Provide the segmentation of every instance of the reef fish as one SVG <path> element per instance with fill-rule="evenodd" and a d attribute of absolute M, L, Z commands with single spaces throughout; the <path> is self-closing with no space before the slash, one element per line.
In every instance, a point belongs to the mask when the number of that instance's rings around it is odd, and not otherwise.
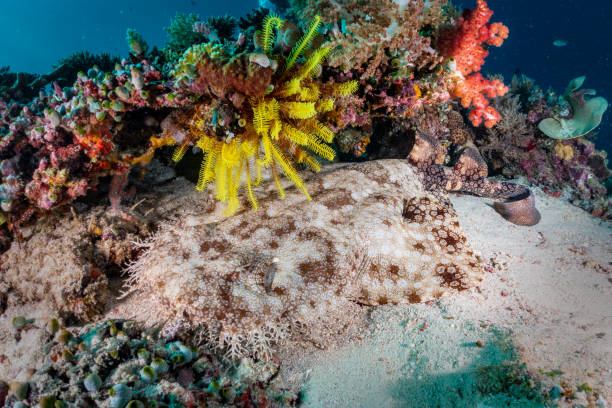
<path fill-rule="evenodd" d="M 563 47 L 567 45 L 567 41 L 561 39 L 557 39 L 553 41 L 553 45 L 557 47 Z"/>

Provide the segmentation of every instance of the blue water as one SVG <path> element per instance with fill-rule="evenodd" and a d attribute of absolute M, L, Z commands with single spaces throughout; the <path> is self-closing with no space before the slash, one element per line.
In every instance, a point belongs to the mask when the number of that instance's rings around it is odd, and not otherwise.
<path fill-rule="evenodd" d="M 136 29 L 150 45 L 163 45 L 167 38 L 163 28 L 168 26 L 177 12 L 199 14 L 203 19 L 209 16 L 229 14 L 240 17 L 259 5 L 257 0 L 212 1 L 208 0 L 115 0 L 93 1 L 59 0 L 36 0 L 14 1 L 2 0 L 0 8 L 0 67 L 10 65 L 12 70 L 36 73 L 46 73 L 61 58 L 74 52 L 86 50 L 94 53 L 107 52 L 113 55 L 126 56 L 128 51 L 125 35 L 127 28 Z"/>
<path fill-rule="evenodd" d="M 500 48 L 492 48 L 483 70 L 492 73 L 502 73 L 508 84 L 513 73 L 518 69 L 524 74 L 534 79 L 544 89 L 551 87 L 561 94 L 570 80 L 581 75 L 587 75 L 584 87 L 596 90 L 598 94 L 612 102 L 612 47 L 610 19 L 612 18 L 612 1 L 606 0 L 585 1 L 573 0 L 488 0 L 489 6 L 495 13 L 491 21 L 500 21 L 510 28 L 509 37 Z M 608 152 L 609 158 L 612 153 L 612 109 L 608 109 L 598 130 L 599 134 L 596 144 Z M 563 47 L 557 47 L 552 44 L 558 38 L 568 43 Z M 466 7 L 473 7 L 476 1 L 460 1 Z"/>
<path fill-rule="evenodd" d="M 163 27 L 168 26 L 176 12 L 197 13 L 202 17 L 226 14 L 241 16 L 259 4 L 257 0 L 211 1 L 197 0 L 149 1 L 137 0 L 73 1 L 28 0 L 20 2 L 3 1 L 0 17 L 0 66 L 10 65 L 13 71 L 40 73 L 48 72 L 58 59 L 77 51 L 104 52 L 123 56 L 127 54 L 125 34 L 127 28 L 135 28 L 152 45 L 162 45 L 167 38 Z M 488 0 L 489 7 L 495 11 L 493 21 L 501 21 L 510 28 L 510 36 L 501 48 L 493 48 L 482 71 L 503 74 L 507 83 L 517 70 L 535 79 L 542 88 L 552 87 L 558 92 L 562 92 L 570 79 L 582 75 L 587 75 L 585 87 L 594 89 L 608 100 L 612 100 L 612 44 L 610 37 L 609 21 L 612 14 L 612 2 L 604 0 L 586 2 L 577 0 Z M 608 111 L 599 129 L 598 146 L 612 152 L 612 112 Z M 476 0 L 465 0 L 457 3 L 467 8 L 473 7 Z M 563 40 L 568 44 L 559 48 L 552 44 L 556 40 Z"/>

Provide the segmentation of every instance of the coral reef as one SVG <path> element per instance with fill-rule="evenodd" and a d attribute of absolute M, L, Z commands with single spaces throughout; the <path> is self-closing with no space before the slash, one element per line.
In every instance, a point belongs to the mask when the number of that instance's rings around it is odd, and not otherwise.
<path fill-rule="evenodd" d="M 358 70 L 361 79 L 375 76 L 380 64 L 393 58 L 396 70 L 409 73 L 419 68 L 427 67 L 431 68 L 441 61 L 437 53 L 431 46 L 431 37 L 423 34 L 436 23 L 440 23 L 443 17 L 442 7 L 446 1 L 434 1 L 412 0 L 399 3 L 391 0 L 362 1 L 356 0 L 340 2 L 325 0 L 308 2 L 298 13 L 309 19 L 316 15 L 321 15 L 327 31 L 326 44 L 332 48 L 328 60 L 329 66 L 336 67 L 343 71 Z"/>
<path fill-rule="evenodd" d="M 89 69 L 87 73 L 80 72 L 72 87 L 61 88 L 56 82 L 49 92 L 43 92 L 27 104 L 0 101 L 0 159 L 4 160 L 0 188 L 4 217 L 17 226 L 37 213 L 44 213 L 61 207 L 95 188 L 103 176 L 125 174 L 134 164 L 147 165 L 139 157 L 147 148 L 148 143 L 155 144 L 153 136 L 157 134 L 155 112 L 148 121 L 145 115 L 131 113 L 148 109 L 158 109 L 171 106 L 176 107 L 186 103 L 187 99 L 176 95 L 168 88 L 161 85 L 162 73 L 145 60 L 137 63 L 130 63 L 125 60 L 115 66 L 114 71 L 105 73 L 96 68 Z M 131 121 L 143 120 L 148 132 L 126 133 Z"/>
<path fill-rule="evenodd" d="M 487 46 L 500 46 L 508 35 L 508 28 L 500 23 L 488 23 L 493 13 L 488 7 L 484 0 L 478 0 L 475 10 L 466 9 L 456 25 L 443 28 L 440 33 L 437 43 L 437 47 L 441 55 L 452 60 L 446 65 L 455 84 L 452 92 L 453 96 L 461 99 L 461 103 L 464 108 L 471 107 L 469 115 L 470 120 L 475 127 L 484 124 L 488 129 L 496 124 L 501 118 L 500 114 L 489 104 L 488 98 L 504 95 L 509 89 L 498 79 L 488 80 L 483 78 L 479 71 L 488 53 Z"/>
<path fill-rule="evenodd" d="M 204 326 L 214 344 L 224 348 L 231 357 L 252 353 L 259 357 L 268 356 L 273 345 L 298 329 L 303 336 L 324 344 L 326 336 L 339 330 L 351 320 L 351 311 L 358 304 L 377 305 L 389 303 L 422 302 L 472 287 L 482 278 L 483 271 L 479 259 L 472 251 L 462 234 L 449 201 L 442 195 L 435 195 L 422 189 L 414 170 L 400 159 L 342 166 L 327 170 L 306 184 L 314 200 L 309 202 L 297 190 L 289 190 L 283 203 L 270 199 L 262 200 L 259 212 L 242 212 L 222 221 L 216 216 L 202 214 L 165 226 L 144 244 L 144 252 L 129 269 L 132 290 L 138 292 L 142 310 L 150 319 L 171 324 L 179 322 L 192 326 Z M 274 186 L 271 181 L 259 187 L 271 194 Z"/>
<path fill-rule="evenodd" d="M 548 137 L 539 130 L 537 125 L 544 119 L 565 111 L 565 115 L 569 114 L 569 107 L 564 97 L 559 97 L 552 91 L 545 93 L 528 78 L 521 76 L 513 78 L 509 94 L 494 100 L 494 106 L 502 115 L 501 121 L 492 128 L 485 131 L 477 130 L 474 142 L 487 162 L 491 171 L 511 178 L 524 177 L 531 183 L 541 186 L 551 195 L 562 196 L 595 215 L 606 218 L 610 216 L 611 201 L 604 183 L 612 174 L 608 168 L 606 152 L 596 150 L 591 135 L 565 140 L 555 140 Z"/>
<path fill-rule="evenodd" d="M 448 72 L 431 70 L 441 61 L 430 45 L 439 25 L 453 16 L 443 11 L 444 2 L 413 1 L 403 4 L 382 0 L 367 6 L 375 20 L 366 18 L 349 7 L 334 5 L 332 14 L 326 7 L 324 27 L 315 12 L 327 3 L 314 1 L 298 15 L 313 17 L 303 33 L 293 22 L 265 15 L 261 10 L 237 22 L 228 17 L 210 18 L 203 24 L 196 15 L 178 15 L 168 30 L 170 38 L 164 54 L 150 49 L 140 34 L 128 29 L 127 40 L 130 50 L 130 61 L 124 60 L 108 73 L 99 67 L 79 73 L 72 87 L 56 85 L 27 102 L 12 100 L 0 101 L 0 159 L 6 159 L 0 184 L 1 220 L 18 233 L 19 225 L 64 206 L 96 188 L 105 177 L 112 176 L 110 199 L 117 212 L 121 198 L 129 196 L 128 176 L 134 166 L 144 169 L 160 148 L 174 144 L 180 145 L 173 159 L 180 159 L 192 145 L 204 153 L 198 190 L 214 181 L 220 200 L 226 202 L 228 216 L 238 209 L 238 193 L 243 183 L 254 209 L 258 204 L 252 192 L 260 168 L 270 166 L 277 177 L 282 172 L 301 187 L 297 171 L 302 165 L 318 171 L 320 158 L 328 162 L 337 155 L 330 145 L 336 133 L 349 128 L 339 150 L 354 157 L 367 158 L 370 142 L 377 145 L 373 132 L 385 118 L 404 119 L 418 116 L 425 110 L 441 111 L 450 97 Z M 335 12 L 344 24 L 350 20 L 351 35 L 361 32 L 353 46 L 355 51 L 362 50 L 370 35 L 378 35 L 371 24 L 386 24 L 388 38 L 373 52 L 374 58 L 354 62 L 348 73 L 339 71 L 333 47 L 339 46 L 330 29 Z M 468 47 L 473 29 L 488 30 L 485 42 L 498 44 L 504 33 L 499 24 L 487 24 L 491 12 L 479 2 L 477 12 L 467 13 L 454 32 L 461 55 L 483 49 L 479 42 Z M 83 54 L 70 59 L 80 63 L 95 57 Z M 102 56 L 100 61 L 106 70 L 109 59 Z M 241 30 L 237 37 L 232 36 L 236 23 Z M 253 23 L 261 24 L 262 30 L 256 32 Z M 161 122 L 168 125 L 159 131 Z"/>
<path fill-rule="evenodd" d="M 278 368 L 274 365 L 243 360 L 238 366 L 233 367 L 219 360 L 208 350 L 191 346 L 177 338 L 164 337 L 157 328 L 144 328 L 135 321 L 107 321 L 87 325 L 74 331 L 57 328 L 48 335 L 56 335 L 44 346 L 44 363 L 27 382 L 12 382 L 9 396 L 0 394 L 0 403 L 7 407 L 27 403 L 30 407 L 39 402 L 41 407 L 52 406 L 95 406 L 116 408 L 154 406 L 203 406 L 212 407 L 295 406 L 299 395 L 295 392 L 275 388 L 269 384 Z M 186 333 L 180 333 L 185 337 L 194 338 Z"/>
<path fill-rule="evenodd" d="M 531 226 L 541 221 L 532 192 L 522 185 L 489 177 L 521 178 L 606 219 L 612 215 L 606 183 L 610 176 L 606 154 L 595 149 L 593 131 L 608 103 L 580 87 L 585 77 L 574 79 L 563 96 L 544 92 L 526 77 L 514 77 L 510 91 L 499 77 L 486 78 L 479 72 L 491 46 L 501 46 L 509 31 L 502 23 L 490 23 L 493 12 L 483 0 L 459 16 L 446 0 L 269 0 L 281 17 L 261 8 L 239 19 L 178 14 L 167 29 L 169 40 L 163 49 L 151 48 L 136 30 L 126 32 L 129 54 L 124 60 L 81 52 L 61 60 L 47 76 L 0 70 L 0 311 L 27 303 L 41 303 L 66 325 L 89 322 L 117 309 L 106 301 L 125 283 L 130 312 L 150 327 L 144 328 L 131 321 L 104 321 L 75 330 L 50 329 L 43 364 L 27 382 L 0 383 L 0 405 L 139 407 L 148 406 L 267 406 L 299 404 L 298 394 L 275 389 L 271 382 L 277 370 L 276 346 L 294 336 L 324 348 L 333 336 L 347 330 L 365 306 L 426 302 L 476 287 L 486 270 L 463 234 L 446 193 L 459 192 L 505 200 L 493 204 L 496 211 L 513 224 Z M 527 380 L 518 366 L 479 372 L 480 377 L 501 377 L 492 384 Z M 33 320 L 14 316 L 15 338 L 26 332 Z M 234 361 L 243 357 L 236 368 L 220 362 L 221 354 Z M 189 341 L 200 335 L 201 346 Z"/>
<path fill-rule="evenodd" d="M 336 84 L 323 84 L 316 81 L 316 74 L 329 49 L 325 47 L 310 50 L 310 45 L 319 25 L 319 17 L 315 19 L 287 56 L 274 54 L 274 33 L 285 24 L 279 17 L 268 16 L 264 21 L 259 38 L 261 53 L 227 55 L 224 49 L 215 44 L 205 43 L 188 49 L 173 71 L 176 82 L 204 94 L 212 94 L 216 99 L 196 106 L 188 125 L 190 135 L 175 142 L 179 145 L 172 159 L 179 162 L 190 145 L 196 145 L 204 154 L 196 188 L 201 191 L 214 180 L 218 199 L 227 204 L 226 214 L 231 216 L 239 207 L 238 191 L 241 187 L 244 171 L 247 194 L 254 210 L 259 206 L 252 187 L 259 183 L 262 168 L 271 168 L 281 197 L 284 193 L 279 177 L 279 171 L 284 174 L 309 197 L 294 163 L 305 165 L 316 172 L 321 169 L 317 157 L 330 161 L 336 156 L 329 144 L 335 135 L 325 123 L 325 115 L 335 109 L 336 100 L 356 92 L 357 83 L 352 81 Z M 309 54 L 303 63 L 298 60 L 308 50 Z"/>
<path fill-rule="evenodd" d="M 22 229 L 22 239 L 13 241 L 11 247 L 0 256 L 0 279 L 7 285 L 1 290 L 4 297 L 11 297 L 13 302 L 46 302 L 49 306 L 63 317 L 70 320 L 86 321 L 100 314 L 106 305 L 108 294 L 108 276 L 134 257 L 138 250 L 133 241 L 149 233 L 149 224 L 133 212 L 127 220 L 113 215 L 112 209 L 107 211 L 99 207 L 91 210 L 86 218 L 74 212 L 66 217 L 49 217 L 33 226 Z"/>

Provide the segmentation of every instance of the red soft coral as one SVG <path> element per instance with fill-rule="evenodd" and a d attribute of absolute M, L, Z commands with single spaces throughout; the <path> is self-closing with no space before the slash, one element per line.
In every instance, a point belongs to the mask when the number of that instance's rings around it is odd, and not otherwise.
<path fill-rule="evenodd" d="M 438 42 L 438 47 L 442 55 L 453 60 L 456 65 L 454 79 L 456 84 L 452 93 L 454 97 L 461 98 L 462 105 L 466 108 L 471 106 L 470 119 L 474 126 L 478 126 L 484 122 L 486 127 L 493 127 L 501 118 L 498 112 L 490 106 L 487 97 L 491 98 L 505 94 L 509 89 L 498 80 L 489 81 L 483 78 L 478 72 L 483 64 L 488 52 L 486 45 L 500 46 L 508 35 L 508 28 L 500 23 L 488 24 L 493 12 L 484 0 L 477 0 L 477 7 L 473 10 L 465 10 L 456 26 L 442 30 Z"/>
<path fill-rule="evenodd" d="M 478 126 L 484 122 L 485 126 L 489 128 L 496 124 L 501 118 L 500 114 L 490 105 L 487 97 L 492 98 L 505 94 L 509 89 L 500 80 L 486 80 L 480 73 L 476 73 L 469 76 L 464 80 L 458 82 L 453 91 L 453 96 L 461 99 L 462 106 L 466 108 L 472 106 L 469 116 L 470 120 L 474 126 Z"/>

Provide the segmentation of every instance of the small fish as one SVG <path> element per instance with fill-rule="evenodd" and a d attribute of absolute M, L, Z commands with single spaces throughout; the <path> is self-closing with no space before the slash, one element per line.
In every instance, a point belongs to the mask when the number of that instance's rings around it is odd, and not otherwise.
<path fill-rule="evenodd" d="M 557 39 L 553 41 L 553 45 L 557 47 L 563 47 L 567 45 L 567 41 L 561 39 Z"/>

